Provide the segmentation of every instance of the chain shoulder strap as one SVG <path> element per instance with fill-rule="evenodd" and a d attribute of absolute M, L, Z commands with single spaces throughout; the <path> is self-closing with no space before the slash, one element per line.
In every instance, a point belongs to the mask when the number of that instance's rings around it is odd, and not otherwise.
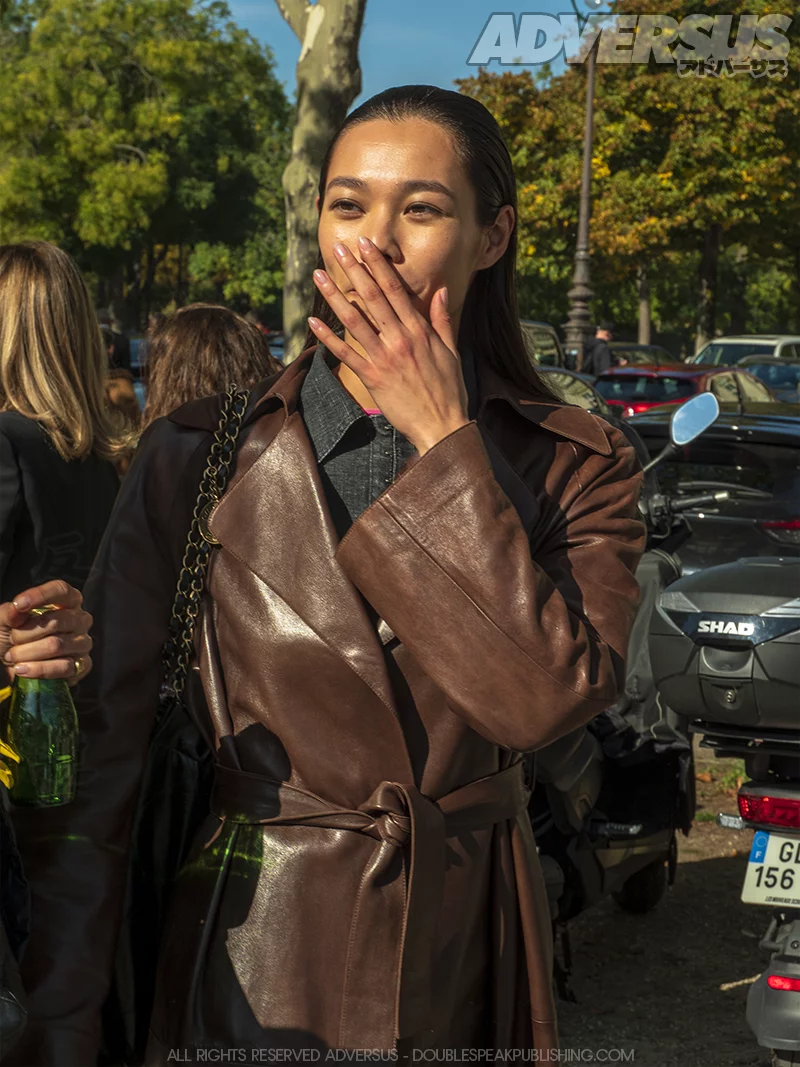
<path fill-rule="evenodd" d="M 231 385 L 225 395 L 219 422 L 201 481 L 183 558 L 171 615 L 168 638 L 163 651 L 165 673 L 161 691 L 161 702 L 178 702 L 182 699 L 188 667 L 194 651 L 193 637 L 202 597 L 211 549 L 218 543 L 208 529 L 210 513 L 224 492 L 230 475 L 242 421 L 250 393 Z"/>

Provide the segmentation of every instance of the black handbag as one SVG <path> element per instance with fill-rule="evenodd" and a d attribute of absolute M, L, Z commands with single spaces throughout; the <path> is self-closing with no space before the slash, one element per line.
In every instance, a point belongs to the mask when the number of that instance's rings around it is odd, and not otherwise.
<path fill-rule="evenodd" d="M 207 529 L 208 514 L 225 490 L 233 463 L 237 441 L 249 395 L 231 386 L 224 400 L 220 421 L 201 482 L 181 567 L 164 654 L 165 673 L 132 830 L 128 884 L 111 992 L 103 1008 L 103 1049 L 98 1064 L 134 1067 L 143 1063 L 154 996 L 158 956 L 170 892 L 202 822 L 208 814 L 213 775 L 212 749 L 199 728 L 203 698 L 198 673 L 189 669 L 194 653 L 193 635 L 200 608 L 211 549 L 216 542 Z"/>

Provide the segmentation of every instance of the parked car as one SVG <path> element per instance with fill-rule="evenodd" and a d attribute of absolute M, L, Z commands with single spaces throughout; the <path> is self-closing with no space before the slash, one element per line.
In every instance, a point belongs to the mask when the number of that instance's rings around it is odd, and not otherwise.
<path fill-rule="evenodd" d="M 795 360 L 787 358 L 766 358 L 759 356 L 749 356 L 742 360 L 737 366 L 758 378 L 771 392 L 777 399 L 789 403 L 800 403 L 800 359 Z"/>
<path fill-rule="evenodd" d="M 663 404 L 679 404 L 695 393 L 712 391 L 721 403 L 745 404 L 752 403 L 768 403 L 775 400 L 767 387 L 752 375 L 737 368 L 726 367 L 714 369 L 670 364 L 652 367 L 612 368 L 595 381 L 595 387 L 613 409 L 625 418 Z"/>
<path fill-rule="evenodd" d="M 573 404 L 593 413 L 606 417 L 611 413 L 609 406 L 593 385 L 593 380 L 590 376 L 558 367 L 538 366 L 538 370 L 552 390 L 568 403 Z"/>
<path fill-rule="evenodd" d="M 272 354 L 279 362 L 283 363 L 284 353 L 284 334 L 280 331 L 270 331 L 267 337 L 269 347 Z"/>
<path fill-rule="evenodd" d="M 702 436 L 658 467 L 658 478 L 666 493 L 693 496 L 718 490 L 729 490 L 730 498 L 726 501 L 686 512 L 694 536 L 679 550 L 685 573 L 750 556 L 800 557 L 800 415 L 792 404 L 751 404 L 742 412 L 736 404 L 721 404 L 721 416 Z M 669 420 L 675 408 L 665 405 L 630 418 L 630 424 L 642 438 L 651 456 L 657 455 L 669 440 Z"/>
<path fill-rule="evenodd" d="M 746 357 L 754 355 L 770 358 L 786 358 L 795 359 L 800 358 L 800 336 L 792 335 L 753 335 L 743 336 L 720 337 L 709 342 L 695 355 L 685 361 L 690 364 L 731 365 L 737 364 Z"/>
<path fill-rule="evenodd" d="M 624 357 L 628 366 L 649 365 L 662 365 L 682 362 L 677 359 L 666 349 L 659 345 L 619 342 L 610 342 L 609 347 L 615 362 Z"/>
<path fill-rule="evenodd" d="M 556 330 L 550 323 L 528 320 L 521 320 L 522 334 L 531 360 L 538 366 L 550 366 L 562 368 L 567 367 L 563 349 Z"/>

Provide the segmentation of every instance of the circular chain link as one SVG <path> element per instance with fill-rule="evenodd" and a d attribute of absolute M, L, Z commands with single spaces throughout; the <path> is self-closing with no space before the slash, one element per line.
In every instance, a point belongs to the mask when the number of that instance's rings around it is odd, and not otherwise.
<path fill-rule="evenodd" d="M 203 534 L 207 521 L 206 511 L 218 503 L 225 490 L 230 473 L 242 420 L 250 394 L 230 384 L 223 403 L 220 420 L 201 480 L 183 558 L 169 625 L 169 636 L 163 651 L 165 675 L 161 693 L 162 700 L 181 701 L 189 664 L 194 653 L 193 637 L 205 584 L 205 577 L 212 546 L 216 543 Z"/>

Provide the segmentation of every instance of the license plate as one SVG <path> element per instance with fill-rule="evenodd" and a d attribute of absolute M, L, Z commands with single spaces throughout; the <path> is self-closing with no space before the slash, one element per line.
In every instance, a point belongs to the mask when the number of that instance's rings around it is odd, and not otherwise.
<path fill-rule="evenodd" d="M 757 830 L 754 837 L 741 898 L 743 902 L 777 907 L 781 906 L 800 907 L 800 836 L 790 836 Z"/>

